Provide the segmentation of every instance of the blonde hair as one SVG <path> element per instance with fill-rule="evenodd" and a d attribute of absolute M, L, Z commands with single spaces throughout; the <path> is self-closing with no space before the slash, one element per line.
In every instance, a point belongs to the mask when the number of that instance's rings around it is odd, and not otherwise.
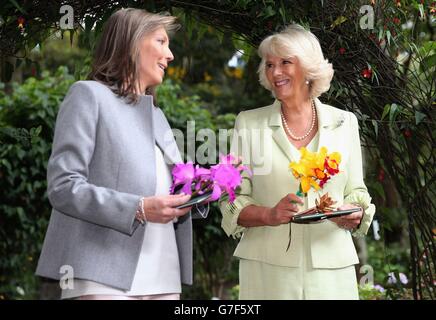
<path fill-rule="evenodd" d="M 138 96 L 135 91 L 137 82 L 139 78 L 139 42 L 145 36 L 163 27 L 170 34 L 179 29 L 180 25 L 176 23 L 176 17 L 164 14 L 154 14 L 140 9 L 129 8 L 125 9 L 121 9 L 112 14 L 107 21 L 102 32 L 100 40 L 95 52 L 94 60 L 92 66 L 92 70 L 88 76 L 88 79 L 98 81 L 110 87 L 114 92 L 120 96 L 129 98 L 130 102 L 138 102 Z M 145 93 L 155 96 L 155 87 L 148 87 Z"/>
<path fill-rule="evenodd" d="M 296 57 L 299 61 L 310 87 L 309 91 L 311 98 L 317 98 L 323 93 L 329 90 L 334 71 L 332 65 L 324 56 L 319 41 L 315 35 L 298 24 L 293 24 L 288 26 L 282 31 L 269 36 L 262 41 L 259 47 L 258 51 L 261 61 L 258 70 L 260 83 L 267 89 L 272 92 L 272 87 L 266 76 L 265 69 L 266 57 L 268 54 L 283 58 Z"/>

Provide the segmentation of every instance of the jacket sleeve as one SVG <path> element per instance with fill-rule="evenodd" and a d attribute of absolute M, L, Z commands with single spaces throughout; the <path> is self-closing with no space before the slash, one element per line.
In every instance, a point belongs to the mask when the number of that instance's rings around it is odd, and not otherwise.
<path fill-rule="evenodd" d="M 364 214 L 358 228 L 353 231 L 353 236 L 359 237 L 367 234 L 375 213 L 375 205 L 371 203 L 371 198 L 364 182 L 363 175 L 362 156 L 360 139 L 359 134 L 359 130 L 357 118 L 354 114 L 350 113 L 351 133 L 351 143 L 350 158 L 348 163 L 349 171 L 348 180 L 345 189 L 345 196 L 344 203 L 357 204 L 361 206 L 364 210 Z"/>
<path fill-rule="evenodd" d="M 250 205 L 260 205 L 251 197 L 252 193 L 252 181 L 248 174 L 244 171 L 242 175 L 242 182 L 240 187 L 236 191 L 236 197 L 233 203 L 229 203 L 228 195 L 222 197 L 219 202 L 220 210 L 223 216 L 221 225 L 227 235 L 236 238 L 241 237 L 245 229 L 246 228 L 237 224 L 240 212 L 246 207 Z M 243 163 L 245 165 L 250 166 L 244 159 L 244 155 L 247 155 L 246 160 L 251 153 L 250 148 L 250 143 L 249 138 L 243 117 L 243 111 L 236 117 L 235 125 L 232 137 L 230 151 L 233 155 L 242 157 Z"/>
<path fill-rule="evenodd" d="M 52 152 L 47 166 L 48 196 L 50 202 L 54 209 L 66 215 L 98 225 L 116 230 L 125 234 L 131 235 L 140 223 L 135 218 L 136 209 L 141 196 L 119 192 L 115 190 L 92 184 L 88 181 L 89 167 L 95 147 L 99 110 L 99 105 L 91 89 L 84 83 L 79 81 L 73 84 L 61 105 L 56 122 Z"/>

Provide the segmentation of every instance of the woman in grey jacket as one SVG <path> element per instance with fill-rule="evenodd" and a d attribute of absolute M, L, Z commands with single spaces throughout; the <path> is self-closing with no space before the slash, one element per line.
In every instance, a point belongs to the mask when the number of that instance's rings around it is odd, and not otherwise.
<path fill-rule="evenodd" d="M 137 9 L 120 9 L 108 19 L 100 40 L 89 81 L 78 81 L 71 87 L 60 108 L 57 118 L 52 153 L 47 167 L 48 196 L 53 209 L 37 269 L 36 275 L 60 280 L 63 299 L 178 299 L 181 292 L 181 283 L 192 284 L 192 225 L 190 207 L 183 209 L 174 208 L 190 200 L 190 195 L 168 195 L 171 183 L 171 165 L 182 161 L 169 125 L 162 111 L 154 106 L 154 88 L 162 82 L 165 70 L 174 57 L 169 48 L 168 33 L 177 29 L 175 17 L 151 13 Z M 206 217 L 207 212 L 198 209 L 201 216 Z"/>

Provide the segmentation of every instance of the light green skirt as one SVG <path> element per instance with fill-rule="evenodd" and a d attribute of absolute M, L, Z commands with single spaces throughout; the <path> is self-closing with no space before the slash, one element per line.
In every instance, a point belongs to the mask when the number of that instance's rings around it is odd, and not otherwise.
<path fill-rule="evenodd" d="M 302 253 L 302 263 L 301 267 L 289 267 L 273 265 L 260 261 L 240 259 L 239 268 L 239 276 L 240 284 L 239 299 L 244 300 L 299 300 L 303 299 L 312 300 L 324 300 L 328 299 L 341 300 L 359 300 L 356 273 L 354 265 L 343 268 L 333 269 L 314 269 L 311 262 L 310 245 L 308 239 L 308 232 L 304 232 L 304 239 L 305 247 Z"/>

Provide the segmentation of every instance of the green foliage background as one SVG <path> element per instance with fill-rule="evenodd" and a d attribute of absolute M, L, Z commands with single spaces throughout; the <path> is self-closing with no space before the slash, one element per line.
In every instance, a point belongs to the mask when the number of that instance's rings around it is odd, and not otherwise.
<path fill-rule="evenodd" d="M 29 131 L 33 128 L 38 128 L 39 135 L 33 134 L 18 140 L 13 135 L 1 137 L 2 142 L 0 146 L 0 188 L 3 192 L 0 208 L 0 294 L 5 298 L 34 298 L 38 296 L 37 278 L 33 275 L 47 226 L 50 209 L 46 193 L 46 174 L 47 162 L 50 154 L 54 125 L 58 107 L 74 78 L 68 74 L 66 68 L 60 68 L 54 76 L 46 72 L 41 75 L 41 79 L 29 78 L 21 85 L 13 84 L 13 92 L 10 96 L 0 90 L 0 127 L 23 128 Z"/>

